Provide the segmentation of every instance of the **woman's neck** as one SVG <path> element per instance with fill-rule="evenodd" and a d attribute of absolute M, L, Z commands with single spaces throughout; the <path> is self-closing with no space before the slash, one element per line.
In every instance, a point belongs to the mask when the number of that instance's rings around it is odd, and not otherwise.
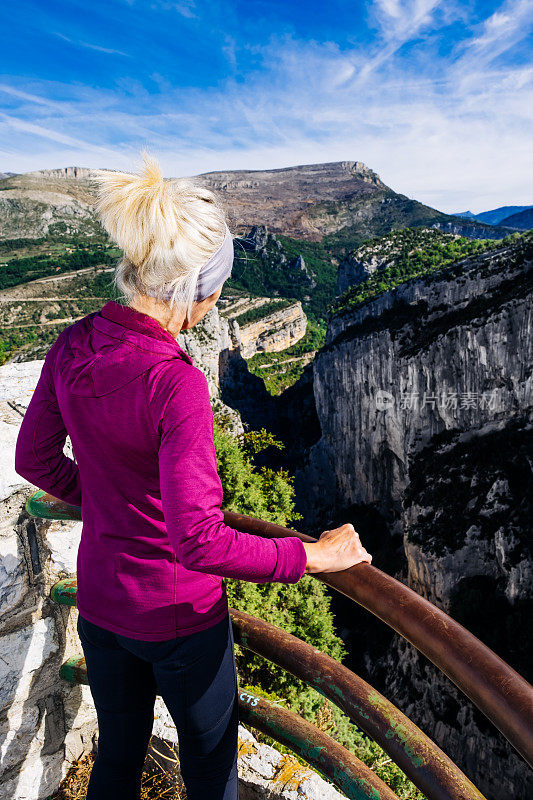
<path fill-rule="evenodd" d="M 144 295 L 136 295 L 129 303 L 130 307 L 155 319 L 162 327 L 168 331 L 175 337 L 181 332 L 185 318 L 183 312 L 176 308 L 171 308 L 169 304 L 155 298 Z"/>

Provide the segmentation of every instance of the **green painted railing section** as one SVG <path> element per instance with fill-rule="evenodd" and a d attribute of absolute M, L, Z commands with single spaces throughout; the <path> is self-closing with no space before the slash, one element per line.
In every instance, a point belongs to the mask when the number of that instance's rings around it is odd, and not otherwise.
<path fill-rule="evenodd" d="M 239 717 L 241 721 L 265 733 L 286 746 L 329 779 L 351 800 L 398 800 L 397 795 L 358 758 L 313 725 L 292 712 L 248 691 L 239 691 Z M 60 669 L 61 677 L 74 684 L 88 684 L 85 660 L 82 655 L 75 655 L 68 659 Z"/>

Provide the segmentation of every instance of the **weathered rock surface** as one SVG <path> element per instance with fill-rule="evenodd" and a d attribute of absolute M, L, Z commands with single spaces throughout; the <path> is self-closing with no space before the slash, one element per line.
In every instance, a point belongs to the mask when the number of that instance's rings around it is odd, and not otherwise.
<path fill-rule="evenodd" d="M 502 238 L 510 231 L 506 231 L 504 227 L 499 226 L 493 230 L 492 237 L 489 232 L 480 228 L 475 224 L 462 223 L 455 219 L 453 220 L 439 221 L 434 223 L 433 227 L 445 232 L 474 239 L 491 238 Z"/>
<path fill-rule="evenodd" d="M 10 364 L 0 368 L 0 440 L 2 488 L 0 499 L 0 796 L 20 800 L 39 800 L 54 792 L 71 763 L 92 748 L 96 726 L 90 693 L 87 687 L 71 687 L 59 678 L 59 667 L 63 661 L 78 650 L 73 613 L 52 604 L 48 599 L 50 588 L 58 579 L 74 572 L 82 523 L 48 522 L 31 519 L 24 511 L 24 502 L 34 489 L 14 472 L 14 454 L 16 438 L 22 417 L 40 373 L 42 362 L 23 364 Z"/>
<path fill-rule="evenodd" d="M 353 285 L 357 285 L 363 282 L 377 270 L 387 267 L 389 263 L 375 256 L 371 256 L 366 259 L 362 259 L 349 255 L 340 262 L 337 274 L 337 295 L 341 294 Z"/>
<path fill-rule="evenodd" d="M 531 462 L 527 452 L 533 402 L 533 355 L 531 284 L 532 244 L 522 243 L 477 257 L 422 280 L 413 280 L 354 310 L 331 319 L 325 348 L 317 354 L 314 367 L 314 394 L 322 436 L 295 477 L 300 509 L 309 525 L 318 528 L 323 519 L 371 510 L 386 519 L 396 547 L 391 569 L 419 592 L 456 617 L 523 674 L 531 666 L 531 645 L 522 633 L 530 624 L 533 595 L 530 534 L 531 504 Z M 369 674 L 380 677 L 382 689 L 452 756 L 490 800 L 528 800 L 533 794 L 531 774 L 502 736 L 436 670 L 405 643 L 395 643 L 382 666 L 368 664 Z M 364 542 L 372 553 L 372 534 Z"/>
<path fill-rule="evenodd" d="M 218 302 L 219 316 L 229 324 L 231 331 L 232 347 L 239 348 L 242 357 L 248 359 L 258 352 L 279 352 L 294 344 L 306 334 L 307 318 L 299 301 L 289 304 L 285 301 L 279 301 L 279 308 L 275 307 L 270 297 L 227 296 Z M 238 324 L 240 316 L 249 311 L 256 310 L 260 314 L 263 307 L 265 307 L 264 315 L 251 322 Z"/>
<path fill-rule="evenodd" d="M 297 342 L 305 335 L 307 324 L 307 318 L 302 308 L 301 302 L 299 301 L 293 304 L 274 311 L 255 321 L 239 326 L 241 345 L 241 353 L 244 358 L 250 358 L 258 352 L 278 352 L 286 349 Z"/>
<path fill-rule="evenodd" d="M 239 800 L 340 800 L 343 796 L 330 784 L 325 781 L 313 770 L 303 766 L 291 755 L 283 755 L 275 748 L 257 741 L 250 731 L 239 725 L 238 765 L 239 777 Z M 177 733 L 169 713 L 161 699 L 157 698 L 153 734 L 173 743 L 177 744 Z"/>
<path fill-rule="evenodd" d="M 507 419 L 533 402 L 533 379 L 529 368 L 532 358 L 532 320 L 530 256 L 516 256 L 516 248 L 508 247 L 446 270 L 440 277 L 413 280 L 330 322 L 325 347 L 316 355 L 314 371 L 314 394 L 323 435 L 309 461 L 316 464 L 335 455 L 336 466 L 331 475 L 334 504 L 376 503 L 383 512 L 397 505 L 407 485 L 410 453 L 428 443 L 434 435 L 445 430 L 470 430 L 496 419 Z"/>

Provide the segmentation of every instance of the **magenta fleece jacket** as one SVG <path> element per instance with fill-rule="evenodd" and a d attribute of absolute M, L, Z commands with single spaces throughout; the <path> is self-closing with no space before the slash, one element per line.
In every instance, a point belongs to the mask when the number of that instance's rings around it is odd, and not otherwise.
<path fill-rule="evenodd" d="M 159 641 L 205 629 L 223 619 L 228 609 L 223 576 L 259 583 L 273 582 L 296 583 L 306 571 L 306 552 L 298 537 L 266 539 L 225 526 L 222 509 L 223 491 L 217 468 L 213 434 L 213 416 L 206 378 L 167 330 L 147 315 L 111 300 L 98 312 L 92 313 L 65 329 L 47 354 L 42 372 L 18 435 L 15 466 L 18 474 L 40 488 L 69 503 L 81 506 L 83 525 L 77 563 L 79 612 L 88 620 L 118 634 L 142 640 Z M 62 454 L 67 433 L 71 439 L 76 462 Z"/>

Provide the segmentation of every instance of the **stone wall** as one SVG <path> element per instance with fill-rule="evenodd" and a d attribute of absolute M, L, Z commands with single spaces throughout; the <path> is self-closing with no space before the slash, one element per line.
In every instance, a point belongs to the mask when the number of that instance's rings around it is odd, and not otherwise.
<path fill-rule="evenodd" d="M 60 664 L 78 650 L 74 614 L 49 602 L 50 587 L 59 579 L 74 572 L 81 523 L 40 521 L 30 518 L 24 511 L 25 500 L 35 490 L 14 472 L 14 449 L 20 423 L 43 364 L 39 361 L 0 367 L 0 711 L 0 796 L 9 800 L 36 800 L 47 797 L 56 789 L 71 763 L 92 748 L 96 727 L 89 687 L 71 687 L 59 678 Z"/>

